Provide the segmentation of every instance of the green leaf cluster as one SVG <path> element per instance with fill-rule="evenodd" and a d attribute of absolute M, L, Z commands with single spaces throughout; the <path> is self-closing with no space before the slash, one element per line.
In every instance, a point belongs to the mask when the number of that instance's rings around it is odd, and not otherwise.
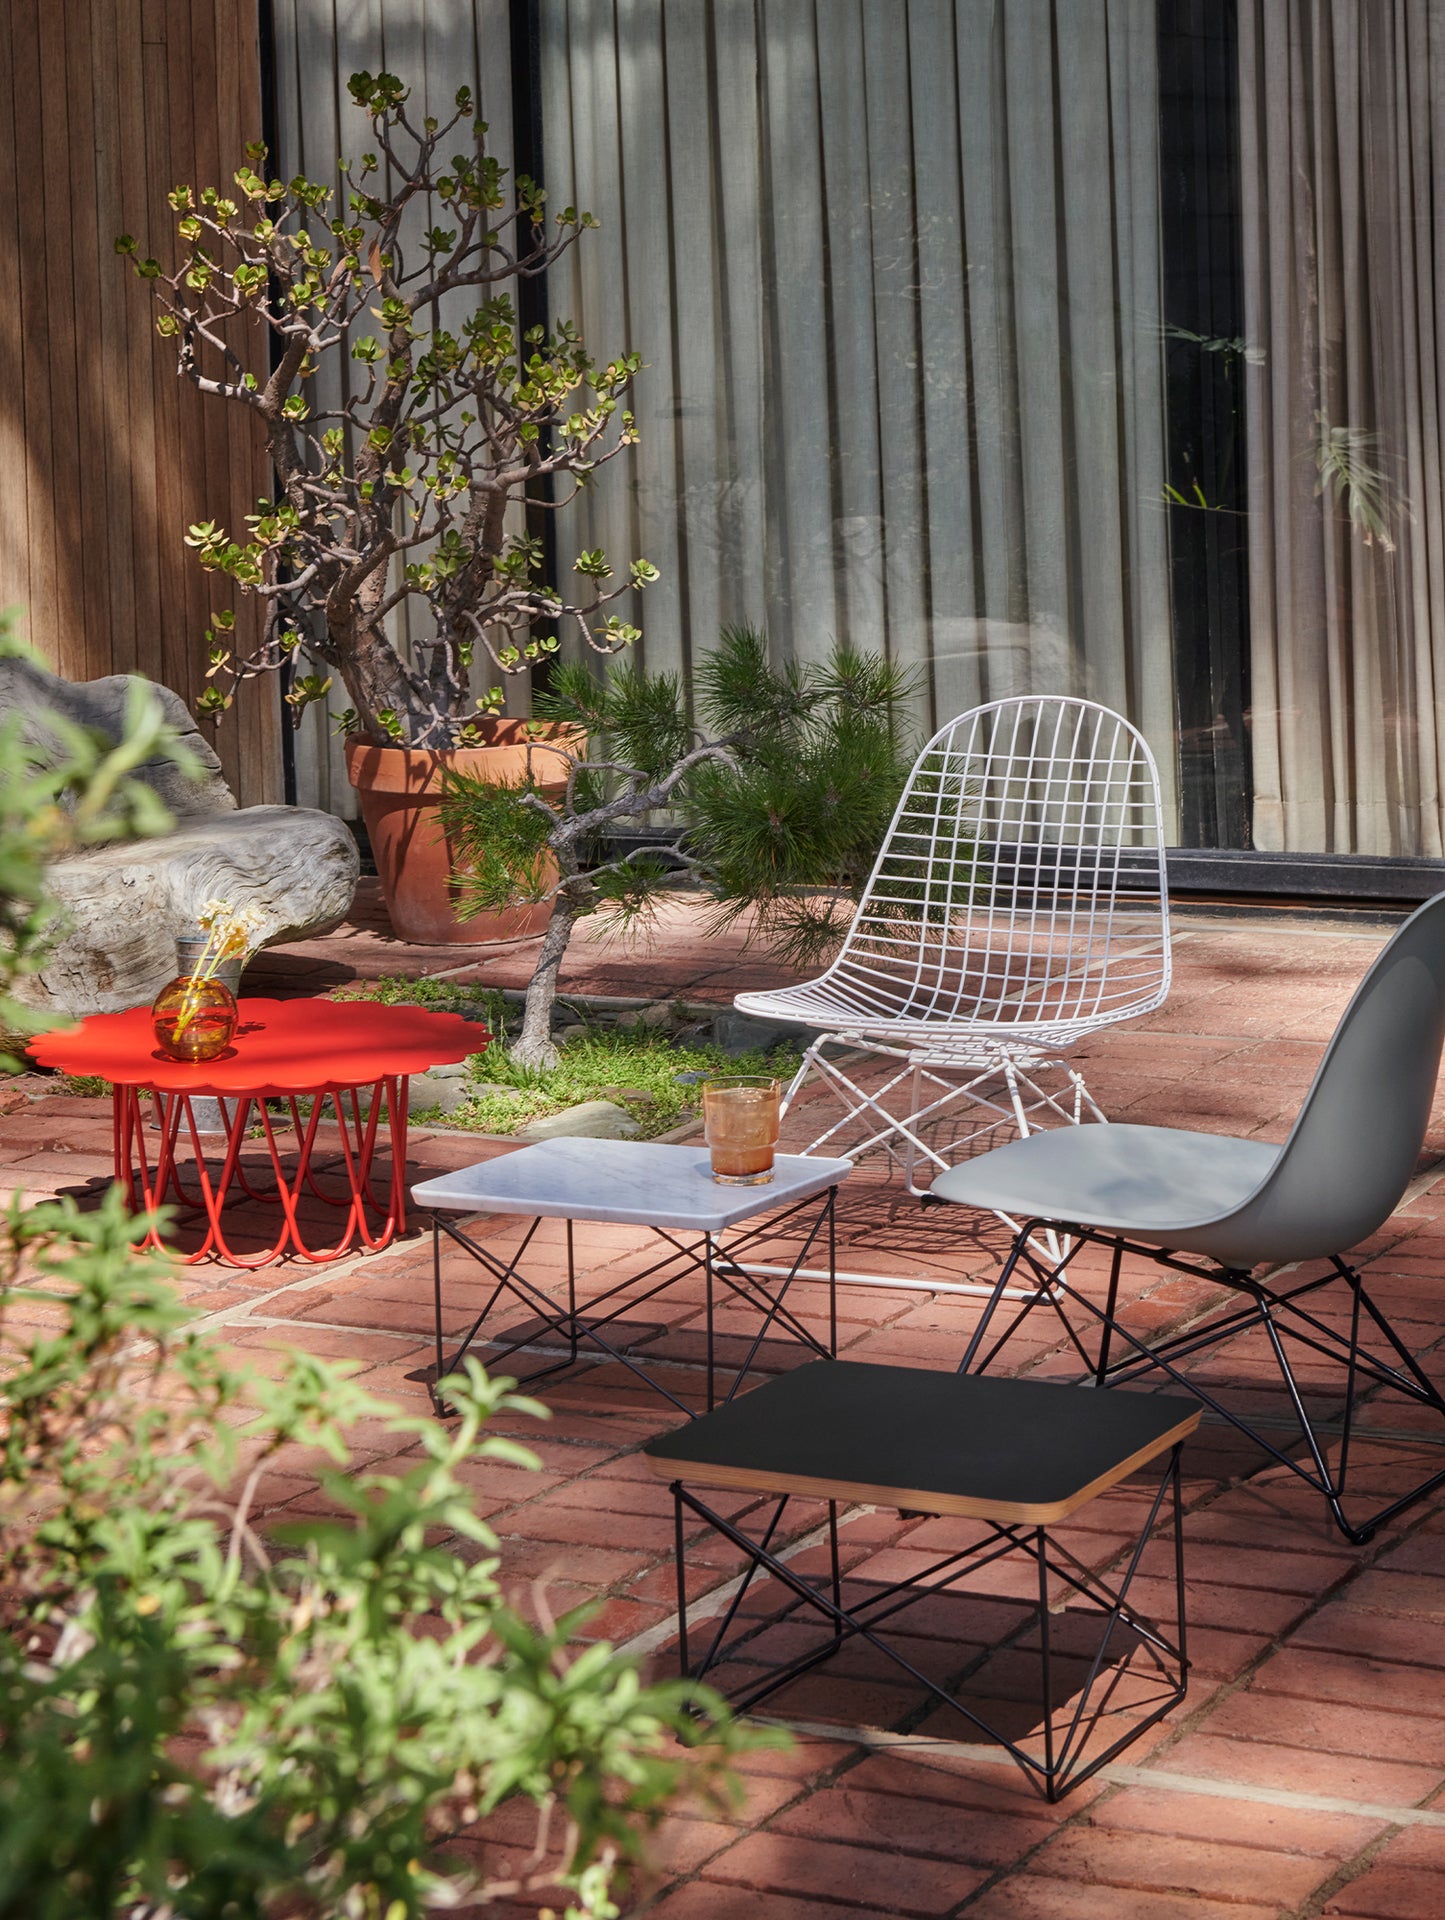
<path fill-rule="evenodd" d="M 738 748 L 730 760 L 705 764 L 689 784 L 683 805 L 691 849 L 702 864 L 718 910 L 713 923 L 720 927 L 751 915 L 758 937 L 782 958 L 799 967 L 814 964 L 839 942 L 879 852 L 913 763 L 906 722 L 914 678 L 879 654 L 838 647 L 824 664 L 773 668 L 762 636 L 750 628 L 733 628 L 699 668 L 700 702 L 716 730 L 741 730 Z"/>
<path fill-rule="evenodd" d="M 473 1363 L 450 1387 L 455 1424 L 408 1417 L 360 1388 L 349 1369 L 293 1352 L 274 1381 L 233 1373 L 193 1328 L 149 1239 L 163 1219 L 131 1216 L 116 1186 L 91 1212 L 69 1199 L 26 1209 L 16 1195 L 0 1218 L 0 1920 L 74 1920 L 75 1915 L 184 1920 L 403 1920 L 462 1901 L 553 1894 L 577 1920 L 615 1920 L 617 1878 L 665 1807 L 683 1790 L 724 1798 L 733 1790 L 728 1757 L 757 1739 L 734 1726 L 710 1694 L 677 1686 L 648 1687 L 605 1643 L 577 1649 L 582 1612 L 533 1626 L 502 1603 L 496 1538 L 475 1513 L 464 1475 L 477 1458 L 534 1466 L 532 1453 L 501 1428 L 543 1415 Z M 137 698 L 118 747 L 56 722 L 42 750 L 12 726 L 0 732 L 0 990 L 42 962 L 57 922 L 44 888 L 44 862 L 69 847 L 165 824 L 139 769 L 159 753 L 181 758 L 153 703 Z M 448 1859 L 447 1845 L 506 1800 L 531 1803 L 539 1824 L 535 1871 L 520 1889 L 488 1881 L 488 1861 Z M 258 1514 L 267 1475 L 318 1458 L 329 1512 L 264 1527 Z M 403 1465 L 393 1472 L 360 1471 L 347 1438 L 362 1422 Z"/>
<path fill-rule="evenodd" d="M 701 729 L 689 717 L 679 676 L 647 673 L 629 662 L 598 676 L 579 663 L 562 664 L 534 705 L 550 721 L 585 731 L 589 747 L 563 791 L 532 781 L 505 786 L 454 774 L 443 796 L 443 818 L 454 860 L 454 886 L 460 911 L 471 913 L 548 899 L 568 885 L 571 910 L 580 914 L 608 907 L 623 927 L 645 918 L 662 891 L 689 879 L 710 891 L 718 928 L 748 916 L 759 938 L 795 965 L 811 964 L 838 942 L 878 853 L 913 763 L 908 722 L 914 677 L 875 653 L 840 647 L 822 664 L 773 666 L 764 636 L 750 627 L 729 627 L 696 669 Z M 647 799 L 694 754 L 698 760 L 669 789 L 666 812 L 682 828 L 683 861 L 646 851 L 615 857 L 604 831 L 615 824 L 652 819 Z M 564 860 L 561 882 L 552 855 Z"/>
<path fill-rule="evenodd" d="M 1318 476 L 1314 494 L 1325 497 L 1332 507 L 1343 506 L 1350 524 L 1360 533 L 1364 546 L 1378 545 L 1387 553 L 1395 551 L 1397 525 L 1415 520 L 1411 505 L 1384 467 L 1375 464 L 1380 457 L 1381 435 L 1358 427 L 1332 424 L 1325 414 L 1317 411 L 1314 457 Z"/>
<path fill-rule="evenodd" d="M 532 779 L 499 784 L 460 772 L 447 775 L 441 812 L 453 859 L 453 888 L 459 911 L 467 915 L 550 898 L 558 884 L 557 833 L 592 815 L 628 821 L 648 811 L 628 801 L 668 775 L 694 744 L 678 675 L 646 673 L 627 661 L 599 678 L 578 662 L 556 665 L 549 688 L 533 695 L 539 736 Z M 621 862 L 610 859 L 605 842 L 595 835 L 574 845 L 581 883 L 573 889 L 576 909 L 586 914 L 607 903 L 629 918 L 649 907 L 657 890 L 675 877 L 676 865 L 643 853 Z M 543 725 L 565 738 L 586 734 L 586 757 L 568 769 L 556 751 L 540 744 Z"/>
<path fill-rule="evenodd" d="M 636 777 L 649 784 L 665 776 L 688 752 L 694 742 L 686 713 L 681 678 L 673 673 L 649 674 L 628 661 L 614 666 L 601 678 L 577 661 L 555 667 L 549 687 L 534 696 L 534 710 L 543 720 L 584 729 L 591 744 L 589 756 L 594 765 L 579 804 L 597 804 L 603 796 Z M 606 777 L 609 762 L 617 769 Z"/>
<path fill-rule="evenodd" d="M 458 913 L 464 917 L 547 899 L 557 872 L 548 849 L 554 821 L 536 781 L 496 782 L 450 768 L 443 778 L 442 819 L 454 862 L 451 889 Z"/>
<path fill-rule="evenodd" d="M 52 712 L 41 720 L 15 715 L 0 726 L 0 1030 L 18 1036 L 55 1023 L 52 1015 L 38 1017 L 14 998 L 15 982 L 39 971 L 60 928 L 59 912 L 47 891 L 45 873 L 50 862 L 78 848 L 116 839 L 142 837 L 167 830 L 172 819 L 152 787 L 137 775 L 148 764 L 165 758 L 198 775 L 202 770 L 167 722 L 151 689 L 137 677 L 128 690 L 125 735 L 117 744 Z M 9 617 L 0 614 L 0 658 L 38 658 L 16 633 Z M 17 1071 L 22 1063 L 12 1053 L 0 1051 L 0 1071 Z"/>
<path fill-rule="evenodd" d="M 496 1537 L 476 1515 L 462 1475 L 477 1458 L 534 1467 L 529 1450 L 487 1424 L 544 1414 L 475 1364 L 451 1387 L 455 1424 L 402 1416 L 335 1367 L 296 1353 L 276 1382 L 236 1375 L 189 1329 L 160 1259 L 139 1250 L 148 1223 L 129 1218 L 117 1189 L 91 1214 L 68 1202 L 10 1214 L 0 1243 L 9 1271 L 0 1323 L 4 1436 L 0 1457 L 0 1587 L 8 1617 L 0 1644 L 0 1915 L 38 1920 L 137 1910 L 216 1920 L 247 1912 L 403 1920 L 474 1891 L 472 1873 L 447 1868 L 444 1841 L 516 1796 L 560 1817 L 566 1845 L 547 1878 L 570 1893 L 573 1913 L 612 1914 L 610 1863 L 635 1854 L 643 1831 L 686 1781 L 722 1792 L 724 1758 L 743 1738 L 720 1721 L 708 1748 L 689 1756 L 674 1743 L 693 1736 L 685 1688 L 645 1686 L 606 1644 L 570 1647 L 586 1609 L 537 1628 L 501 1601 Z M 304 1448 L 331 1461 L 318 1475 L 332 1512 L 261 1531 L 254 1512 L 259 1484 L 285 1454 Z M 415 1462 L 396 1472 L 358 1472 L 346 1433 L 364 1420 Z M 36 1308 L 46 1308 L 54 1330 L 33 1332 Z"/>

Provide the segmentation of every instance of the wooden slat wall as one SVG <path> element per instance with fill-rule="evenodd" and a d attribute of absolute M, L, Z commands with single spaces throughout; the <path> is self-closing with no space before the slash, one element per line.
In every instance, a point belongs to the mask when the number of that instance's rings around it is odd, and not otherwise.
<path fill-rule="evenodd" d="M 168 344 L 155 337 L 149 293 L 112 249 L 115 236 L 126 231 L 166 266 L 174 247 L 170 187 L 226 183 L 261 124 L 256 0 L 5 0 L 0 6 L 0 256 L 11 270 L 8 296 L 0 305 L 0 605 L 23 609 L 27 632 L 57 671 L 75 680 L 134 670 L 164 682 L 192 704 L 205 685 L 202 635 L 211 611 L 234 604 L 243 646 L 257 634 L 256 606 L 201 570 L 182 541 L 187 524 L 212 518 L 235 530 L 269 487 L 269 469 L 253 427 L 238 411 L 181 385 Z M 280 726 L 276 684 L 269 678 L 248 687 L 216 733 L 217 748 L 242 805 L 281 798 Z"/>

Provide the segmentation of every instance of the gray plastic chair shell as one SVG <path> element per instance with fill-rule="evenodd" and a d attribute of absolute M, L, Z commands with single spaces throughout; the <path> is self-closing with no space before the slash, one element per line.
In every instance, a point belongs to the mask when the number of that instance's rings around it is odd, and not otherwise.
<path fill-rule="evenodd" d="M 1445 892 L 1425 903 L 1399 928 L 1363 978 L 1337 1028 L 1284 1146 L 1175 1129 L 1088 1125 L 1032 1134 L 937 1176 L 931 1191 L 940 1198 L 987 1209 L 1115 1232 L 1176 1251 L 1200 1254 L 1233 1268 L 1341 1255 L 1374 1232 L 1397 1207 L 1415 1168 L 1428 1124 L 1445 1036 L 1445 899 Z"/>

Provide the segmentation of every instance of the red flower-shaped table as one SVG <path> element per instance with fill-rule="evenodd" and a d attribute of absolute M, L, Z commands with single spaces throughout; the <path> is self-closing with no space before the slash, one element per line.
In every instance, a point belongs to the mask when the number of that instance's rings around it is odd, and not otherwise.
<path fill-rule="evenodd" d="M 36 1037 L 28 1049 L 39 1064 L 112 1082 L 116 1176 L 137 1211 L 173 1201 L 204 1213 L 207 1235 L 188 1261 L 213 1255 L 237 1267 L 262 1267 L 290 1253 L 317 1264 L 340 1258 L 357 1243 L 378 1250 L 405 1227 L 408 1076 L 480 1051 L 487 1045 L 487 1031 L 457 1015 L 372 1003 L 244 998 L 233 1044 L 222 1057 L 203 1063 L 176 1062 L 157 1049 L 148 1009 L 90 1016 L 74 1027 Z M 282 1218 L 275 1242 L 263 1251 L 234 1251 L 227 1245 L 222 1212 L 242 1199 L 279 1202 Z M 337 1121 L 345 1189 L 327 1192 L 311 1163 L 328 1102 Z M 346 1211 L 335 1244 L 314 1249 L 303 1236 L 299 1204 L 305 1193 Z M 224 1148 L 206 1151 L 191 1101 L 205 1097 L 217 1098 L 224 1121 Z M 251 1128 L 260 1128 L 276 1185 L 256 1185 L 241 1156 Z M 383 1108 L 391 1163 L 389 1183 L 374 1191 L 373 1168 Z M 177 1165 L 177 1144 L 194 1152 L 194 1170 Z M 147 1140 L 146 1099 L 154 1103 L 154 1132 Z M 290 1128 L 266 1102 L 285 1102 Z M 296 1160 L 288 1172 L 282 1145 Z"/>

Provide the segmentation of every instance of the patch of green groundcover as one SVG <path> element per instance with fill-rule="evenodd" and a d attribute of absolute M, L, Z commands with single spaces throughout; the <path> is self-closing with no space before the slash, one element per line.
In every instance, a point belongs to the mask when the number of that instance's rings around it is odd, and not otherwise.
<path fill-rule="evenodd" d="M 699 1096 L 697 1082 L 678 1080 L 679 1073 L 773 1074 L 789 1078 L 798 1054 L 787 1048 L 731 1056 L 710 1043 L 681 1049 L 668 1034 L 645 1030 L 597 1032 L 561 1044 L 561 1058 L 556 1068 L 536 1073 L 511 1067 L 499 1050 L 468 1061 L 473 1079 L 480 1083 L 475 1096 L 448 1116 L 448 1124 L 493 1133 L 512 1133 L 529 1122 L 586 1101 L 609 1100 L 626 1110 L 648 1139 L 668 1132 L 698 1112 Z"/>
<path fill-rule="evenodd" d="M 555 1068 L 540 1071 L 512 1066 L 501 1039 L 465 1063 L 474 1090 L 466 1102 L 444 1117 L 446 1127 L 509 1135 L 531 1122 L 587 1101 L 611 1100 L 636 1120 L 644 1139 L 667 1133 L 698 1113 L 701 1098 L 694 1074 L 770 1074 L 789 1079 L 801 1054 L 797 1045 L 787 1042 L 769 1051 L 731 1054 L 695 1033 L 679 1034 L 690 1025 L 684 1014 L 675 1025 L 640 1025 L 635 1014 L 597 1015 L 569 999 L 562 1010 L 586 1032 L 558 1042 L 562 1058 Z M 385 1004 L 407 1003 L 485 1014 L 494 1033 L 504 1032 L 507 1019 L 520 1024 L 521 1007 L 509 1007 L 495 990 L 391 977 L 336 991 L 334 998 L 373 999 Z M 422 1118 L 429 1109 L 417 1101 L 412 1116 Z"/>
<path fill-rule="evenodd" d="M 408 1004 L 439 1011 L 452 1011 L 485 1018 L 489 1023 L 496 1024 L 505 1018 L 506 1001 L 501 992 L 494 988 L 434 978 L 386 975 L 370 981 L 356 981 L 333 988 L 327 997 L 336 1001 L 367 1001 L 383 1005 Z"/>

